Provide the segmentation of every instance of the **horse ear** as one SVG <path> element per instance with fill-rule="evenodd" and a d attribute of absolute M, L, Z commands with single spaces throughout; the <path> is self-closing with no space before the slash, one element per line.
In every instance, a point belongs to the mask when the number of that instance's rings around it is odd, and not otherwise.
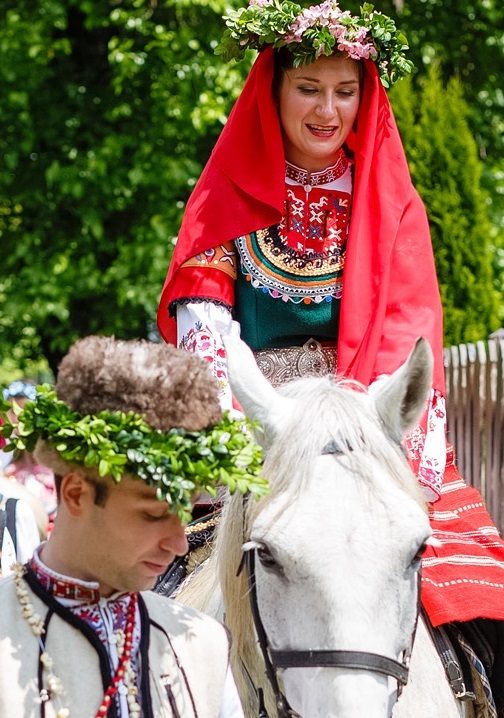
<path fill-rule="evenodd" d="M 395 441 L 400 442 L 407 430 L 412 428 L 417 422 L 421 415 L 432 386 L 433 358 L 432 351 L 427 339 L 419 338 L 416 343 L 406 362 L 390 376 L 383 380 L 377 382 L 376 388 L 370 392 L 374 399 L 377 410 L 387 432 Z"/>
<path fill-rule="evenodd" d="M 290 402 L 286 398 L 281 397 L 261 372 L 256 362 L 254 355 L 250 349 L 239 337 L 232 335 L 223 335 L 223 341 L 226 349 L 229 379 L 232 391 L 248 418 L 259 422 L 263 428 L 268 430 L 268 433 L 278 429 L 277 412 L 282 411 L 283 405 Z"/>

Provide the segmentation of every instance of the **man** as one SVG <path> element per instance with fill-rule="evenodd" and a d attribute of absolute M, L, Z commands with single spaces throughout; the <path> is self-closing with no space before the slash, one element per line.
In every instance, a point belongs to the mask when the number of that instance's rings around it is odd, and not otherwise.
<path fill-rule="evenodd" d="M 123 342 L 101 336 L 78 340 L 61 363 L 55 393 L 45 388 L 19 414 L 15 443 L 34 444 L 40 460 L 55 471 L 59 504 L 53 532 L 25 566 L 16 566 L 14 576 L 0 580 L 0 715 L 12 718 L 172 717 L 177 718 L 243 718 L 243 713 L 228 664 L 229 639 L 223 626 L 209 618 L 149 591 L 174 558 L 188 551 L 182 519 L 187 519 L 192 495 L 197 490 L 213 490 L 218 480 L 238 478 L 254 493 L 265 491 L 256 451 L 248 452 L 253 457 L 246 466 L 241 450 L 249 440 L 241 422 L 232 422 L 221 414 L 215 386 L 204 362 L 180 350 L 145 342 Z"/>

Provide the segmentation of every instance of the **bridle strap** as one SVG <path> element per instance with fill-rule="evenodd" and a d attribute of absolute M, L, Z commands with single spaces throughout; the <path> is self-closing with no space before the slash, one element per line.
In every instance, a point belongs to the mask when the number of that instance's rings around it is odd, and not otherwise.
<path fill-rule="evenodd" d="M 401 685 L 406 685 L 408 678 L 408 667 L 393 659 L 377 654 L 365 652 L 344 650 L 316 650 L 294 651 L 280 651 L 270 650 L 272 662 L 275 668 L 324 667 L 341 667 L 349 669 L 364 670 L 378 673 L 395 678 Z"/>
<path fill-rule="evenodd" d="M 298 715 L 289 705 L 287 700 L 280 688 L 277 677 L 275 668 L 270 657 L 269 643 L 259 611 L 257 598 L 257 594 L 255 576 L 255 550 L 252 549 L 244 553 L 238 572 L 240 573 L 245 563 L 246 565 L 249 587 L 250 602 L 252 615 L 260 647 L 264 658 L 266 674 L 275 697 L 278 718 L 296 718 Z"/>
<path fill-rule="evenodd" d="M 398 682 L 397 698 L 408 681 L 409 671 L 408 665 L 417 626 L 419 610 L 418 610 L 410 646 L 404 657 L 404 663 L 381 655 L 367 652 L 338 650 L 316 650 L 284 651 L 271 649 L 258 608 L 255 569 L 255 548 L 244 552 L 237 574 L 246 566 L 249 588 L 251 610 L 260 648 L 264 658 L 266 675 L 274 694 L 278 718 L 299 718 L 297 713 L 291 708 L 279 685 L 276 673 L 277 669 L 308 667 L 335 667 L 370 671 L 394 678 Z M 418 591 L 417 602 L 417 610 L 420 606 L 420 591 Z M 262 705 L 260 716 L 268 717 Z M 418 579 L 419 589 L 421 578 L 419 574 Z"/>

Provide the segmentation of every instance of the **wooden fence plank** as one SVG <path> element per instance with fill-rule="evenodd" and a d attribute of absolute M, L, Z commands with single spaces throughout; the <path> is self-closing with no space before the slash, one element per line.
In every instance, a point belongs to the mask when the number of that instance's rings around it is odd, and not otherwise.
<path fill-rule="evenodd" d="M 498 338 L 471 344 L 453 346 L 445 349 L 443 355 L 445 371 L 447 398 L 447 439 L 454 445 L 459 471 L 466 481 L 480 490 L 490 513 L 500 531 L 504 534 L 504 339 Z"/>

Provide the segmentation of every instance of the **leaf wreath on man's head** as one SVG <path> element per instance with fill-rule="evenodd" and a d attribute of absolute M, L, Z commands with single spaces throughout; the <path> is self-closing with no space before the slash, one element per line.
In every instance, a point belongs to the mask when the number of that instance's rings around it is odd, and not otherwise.
<path fill-rule="evenodd" d="M 91 336 L 78 340 L 60 363 L 55 390 L 46 385 L 37 388 L 37 398 L 21 407 L 14 404 L 17 420 L 11 424 L 6 412 L 13 407 L 6 401 L 0 404 L 0 413 L 4 422 L 0 432 L 9 441 L 5 449 L 35 450 L 41 461 L 61 475 L 73 467 L 83 467 L 102 477 L 109 476 L 117 482 L 126 474 L 144 481 L 155 489 L 159 499 L 167 502 L 169 510 L 188 521 L 195 493 L 202 491 L 215 495 L 218 485 L 227 486 L 230 491 L 249 492 L 258 497 L 268 492 L 268 485 L 261 475 L 261 449 L 252 439 L 252 426 L 247 420 L 233 421 L 226 412 L 223 416 L 218 399 L 218 388 L 205 361 L 181 349 L 140 340 L 123 341 L 108 337 Z"/>
<path fill-rule="evenodd" d="M 33 452 L 38 442 L 42 442 L 58 454 L 69 467 L 74 466 L 94 468 L 101 477 L 109 476 L 118 483 L 124 474 L 137 477 L 156 490 L 156 497 L 167 502 L 170 512 L 178 514 L 183 521 L 189 520 L 194 493 L 203 491 L 215 496 L 217 485 L 227 486 L 231 492 L 238 491 L 260 497 L 268 492 L 268 484 L 262 477 L 261 448 L 251 440 L 251 425 L 247 420 L 233 421 L 226 412 L 218 424 L 199 431 L 188 431 L 178 428 L 163 432 L 149 427 L 143 418 L 133 412 L 112 412 L 105 410 L 97 414 L 81 416 L 56 397 L 56 392 L 47 385 L 37 388 L 37 400 L 27 402 L 17 416 L 17 422 L 10 424 L 5 414 L 12 406 L 0 399 L 0 406 L 4 421 L 0 431 L 8 441 L 6 450 L 18 449 Z"/>

